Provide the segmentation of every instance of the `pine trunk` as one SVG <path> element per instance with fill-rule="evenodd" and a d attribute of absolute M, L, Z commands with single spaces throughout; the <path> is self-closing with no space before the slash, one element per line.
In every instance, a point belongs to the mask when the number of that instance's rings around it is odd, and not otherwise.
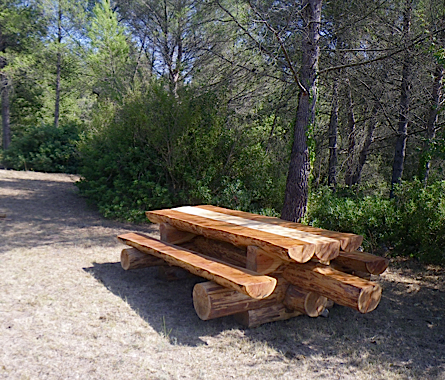
<path fill-rule="evenodd" d="M 348 129 L 349 133 L 348 140 L 348 150 L 347 167 L 345 175 L 345 183 L 348 187 L 352 185 L 352 177 L 354 170 L 355 162 L 354 157 L 356 141 L 355 142 L 356 128 L 356 124 L 355 120 L 354 107 L 352 93 L 350 84 L 348 79 Z"/>
<path fill-rule="evenodd" d="M 434 77 L 432 96 L 431 103 L 431 107 L 428 120 L 427 129 L 427 140 L 425 150 L 427 157 L 425 162 L 424 173 L 423 179 L 425 184 L 427 184 L 430 168 L 430 160 L 429 153 L 431 149 L 432 141 L 434 140 L 436 133 L 436 126 L 440 104 L 441 96 L 441 92 L 443 84 L 444 70 L 443 66 L 437 64 Z"/>
<path fill-rule="evenodd" d="M 390 197 L 394 197 L 394 185 L 399 184 L 401 181 L 403 173 L 406 150 L 406 146 L 408 129 L 411 94 L 411 78 L 412 64 L 411 59 L 412 53 L 411 49 L 407 49 L 404 56 L 402 72 L 402 78 L 400 102 L 400 108 L 397 138 L 395 149 L 392 174 Z M 405 8 L 403 30 L 405 43 L 409 41 L 412 12 L 412 5 L 410 0 L 408 0 Z"/>
<path fill-rule="evenodd" d="M 351 184 L 354 185 L 359 183 L 360 181 L 363 168 L 367 160 L 369 149 L 373 140 L 374 131 L 376 126 L 376 120 L 375 116 L 377 112 L 377 105 L 374 105 L 372 112 L 373 116 L 367 125 L 366 129 L 365 138 L 364 142 L 358 155 L 358 161 L 354 169 L 351 179 Z"/>
<path fill-rule="evenodd" d="M 61 53 L 62 31 L 62 24 L 61 26 L 62 18 L 62 11 L 60 2 L 59 0 L 58 9 L 58 41 L 57 50 L 58 48 L 57 55 L 56 81 L 55 92 L 55 101 L 54 120 L 54 124 L 57 129 L 59 124 L 60 106 L 60 93 L 61 71 L 61 59 L 62 61 Z"/>
<path fill-rule="evenodd" d="M 314 123 L 315 115 L 316 93 L 316 75 L 318 67 L 319 53 L 319 44 L 322 0 L 304 0 L 302 6 L 302 19 L 304 31 L 303 33 L 304 37 L 302 43 L 302 66 L 300 72 L 299 84 L 300 88 L 294 132 L 294 139 L 292 149 L 286 186 L 284 203 L 282 211 L 281 218 L 290 221 L 299 221 L 304 215 L 306 211 L 308 195 L 308 186 L 310 171 L 310 166 L 309 153 L 306 135 L 310 126 Z"/>
<path fill-rule="evenodd" d="M 337 181 L 336 174 L 337 176 L 337 164 L 338 160 L 337 153 L 337 145 L 338 123 L 338 113 L 339 109 L 338 104 L 338 79 L 334 77 L 333 91 L 333 95 L 331 112 L 329 126 L 329 162 L 328 185 L 331 187 L 335 188 Z"/>
<path fill-rule="evenodd" d="M 9 92 L 9 84 L 7 74 L 0 72 L 1 99 L 2 103 L 2 122 L 3 142 L 2 140 L 3 146 L 3 150 L 8 149 L 11 141 L 10 122 L 10 115 Z"/>

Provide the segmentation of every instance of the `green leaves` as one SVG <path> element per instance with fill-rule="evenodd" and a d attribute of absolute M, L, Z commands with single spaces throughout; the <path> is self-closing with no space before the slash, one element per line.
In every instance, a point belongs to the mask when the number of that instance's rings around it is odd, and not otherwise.
<path fill-rule="evenodd" d="M 445 181 L 438 181 L 426 187 L 419 181 L 404 182 L 395 189 L 396 198 L 391 200 L 383 197 L 379 194 L 369 195 L 362 195 L 348 189 L 339 189 L 335 194 L 329 188 L 321 188 L 311 195 L 306 222 L 312 225 L 328 229 L 347 232 L 353 232 L 365 236 L 363 245 L 366 250 L 383 254 L 391 253 L 414 257 L 424 262 L 437 263 L 445 263 L 445 201 L 443 197 L 445 190 Z"/>

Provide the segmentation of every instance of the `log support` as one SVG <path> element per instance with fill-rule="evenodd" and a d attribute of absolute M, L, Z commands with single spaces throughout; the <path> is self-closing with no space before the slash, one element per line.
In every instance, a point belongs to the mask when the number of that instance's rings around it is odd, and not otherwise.
<path fill-rule="evenodd" d="M 167 223 L 160 223 L 160 240 L 167 242 L 171 244 L 180 244 L 189 241 L 195 237 L 196 235 L 192 233 L 184 231 L 179 230 Z"/>
<path fill-rule="evenodd" d="M 326 306 L 327 302 L 327 298 L 316 293 L 304 290 L 293 285 L 290 285 L 287 290 L 283 303 L 287 309 L 305 314 L 311 317 L 318 317 L 322 313 Z"/>
<path fill-rule="evenodd" d="M 375 309 L 380 302 L 382 289 L 379 285 L 361 278 L 341 272 L 324 265 L 311 262 L 303 265 L 299 264 L 293 264 L 288 266 L 283 273 L 283 277 L 291 283 L 307 291 L 313 291 L 328 298 L 341 305 L 353 308 L 363 313 L 369 312 Z"/>
<path fill-rule="evenodd" d="M 250 328 L 259 326 L 265 323 L 273 322 L 281 320 L 286 320 L 302 314 L 298 311 L 289 312 L 285 305 L 281 303 L 275 305 L 266 307 L 259 309 L 250 310 L 234 315 L 236 321 L 246 327 Z"/>
<path fill-rule="evenodd" d="M 283 264 L 285 264 L 285 262 L 276 257 L 267 254 L 267 252 L 260 248 L 256 246 L 247 246 L 247 257 L 246 268 L 255 271 L 262 274 L 267 274 L 271 273 L 275 271 Z"/>
<path fill-rule="evenodd" d="M 151 267 L 156 266 L 162 266 L 169 265 L 165 261 L 156 257 L 147 254 L 140 251 L 135 248 L 126 248 L 121 251 L 121 265 L 124 270 L 131 270 L 135 269 Z"/>

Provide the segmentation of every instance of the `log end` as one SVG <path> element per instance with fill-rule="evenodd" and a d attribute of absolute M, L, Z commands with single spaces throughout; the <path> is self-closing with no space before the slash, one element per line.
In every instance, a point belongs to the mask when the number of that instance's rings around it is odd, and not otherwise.
<path fill-rule="evenodd" d="M 199 283 L 194 286 L 193 291 L 193 302 L 194 308 L 198 316 L 202 320 L 210 320 L 210 314 L 212 310 L 211 303 L 205 288 Z"/>
<path fill-rule="evenodd" d="M 121 251 L 120 262 L 121 260 L 121 265 L 124 270 L 129 270 L 131 265 L 130 264 L 130 260 L 129 253 L 131 252 L 132 248 L 126 248 Z"/>
<path fill-rule="evenodd" d="M 320 244 L 318 248 L 315 252 L 315 256 L 322 262 L 329 262 L 329 261 L 334 259 L 338 256 L 340 252 L 340 248 L 341 244 L 340 241 L 331 239 L 333 240 L 332 241 L 327 243 L 321 244 L 323 245 Z"/>
<path fill-rule="evenodd" d="M 362 313 L 368 313 L 374 310 L 378 305 L 380 301 L 382 293 L 382 288 L 377 284 L 373 284 L 375 285 L 364 288 L 359 295 L 357 304 L 358 306 L 358 311 Z"/>
<path fill-rule="evenodd" d="M 346 252 L 349 252 L 357 250 L 362 244 L 363 240 L 363 236 L 359 235 L 352 234 L 348 234 L 348 239 L 343 240 L 341 243 L 341 249 Z"/>
<path fill-rule="evenodd" d="M 305 300 L 305 306 L 304 304 L 305 311 L 309 317 L 318 317 L 323 311 L 326 307 L 328 299 L 325 297 L 313 292 L 310 292 L 307 296 Z"/>
<path fill-rule="evenodd" d="M 384 272 L 387 268 L 389 264 L 389 260 L 385 258 L 379 256 L 379 260 L 377 260 L 366 263 L 366 267 L 369 273 L 375 275 L 379 275 Z"/>
<path fill-rule="evenodd" d="M 314 256 L 315 252 L 315 245 L 311 244 L 303 244 L 305 245 L 301 245 L 293 247 L 288 249 L 288 256 L 293 260 L 299 263 L 305 263 L 309 261 Z"/>
<path fill-rule="evenodd" d="M 262 299 L 266 298 L 272 294 L 276 288 L 277 282 L 276 278 L 272 277 L 268 277 L 268 281 L 264 282 L 247 284 L 244 287 L 243 293 L 255 299 Z"/>

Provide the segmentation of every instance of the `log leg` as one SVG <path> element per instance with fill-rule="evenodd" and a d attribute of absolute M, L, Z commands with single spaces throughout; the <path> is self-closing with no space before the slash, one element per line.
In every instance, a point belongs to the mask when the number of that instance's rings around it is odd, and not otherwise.
<path fill-rule="evenodd" d="M 283 303 L 289 310 L 298 311 L 311 317 L 318 317 L 322 313 L 326 306 L 327 302 L 327 298 L 316 293 L 312 292 L 305 291 L 293 285 L 290 285 L 287 290 Z"/>
<path fill-rule="evenodd" d="M 121 251 L 121 265 L 124 270 L 130 270 L 149 267 L 158 266 L 164 266 L 169 265 L 163 260 L 158 258 L 140 251 L 135 248 L 126 248 Z"/>
<path fill-rule="evenodd" d="M 273 257 L 269 255 L 262 249 L 258 247 L 254 246 L 248 246 L 247 251 L 247 259 L 246 268 L 254 271 L 261 274 L 268 274 L 273 272 L 277 270 L 284 262 L 277 257 Z"/>
<path fill-rule="evenodd" d="M 281 303 L 275 305 L 266 307 L 259 309 L 250 310 L 234 315 L 237 322 L 249 328 L 259 326 L 265 323 L 277 321 L 282 320 L 286 320 L 291 318 L 302 314 L 301 312 L 295 311 L 289 312 L 287 308 Z"/>
<path fill-rule="evenodd" d="M 227 288 L 210 281 L 196 284 L 193 290 L 193 301 L 196 312 L 200 319 L 207 320 L 239 313 L 247 310 L 268 307 L 282 302 L 285 296 L 288 283 L 282 279 L 278 279 L 277 285 L 273 293 L 267 298 L 260 300 L 254 299 L 235 290 Z"/>
<path fill-rule="evenodd" d="M 160 240 L 173 244 L 180 244 L 189 241 L 195 237 L 196 235 L 192 233 L 184 231 L 179 230 L 167 223 L 160 223 Z"/>
<path fill-rule="evenodd" d="M 381 287 L 377 284 L 355 276 L 344 273 L 323 265 L 311 262 L 304 264 L 293 264 L 288 266 L 283 273 L 283 277 L 292 284 L 308 291 L 313 291 L 326 297 L 341 305 L 351 307 L 363 313 L 369 312 L 375 309 L 378 305 L 380 301 L 382 291 Z"/>
<path fill-rule="evenodd" d="M 182 280 L 184 279 L 193 277 L 193 275 L 189 272 L 179 267 L 173 266 L 160 266 L 158 267 L 158 271 L 157 278 L 158 278 L 165 281 L 171 281 Z"/>

